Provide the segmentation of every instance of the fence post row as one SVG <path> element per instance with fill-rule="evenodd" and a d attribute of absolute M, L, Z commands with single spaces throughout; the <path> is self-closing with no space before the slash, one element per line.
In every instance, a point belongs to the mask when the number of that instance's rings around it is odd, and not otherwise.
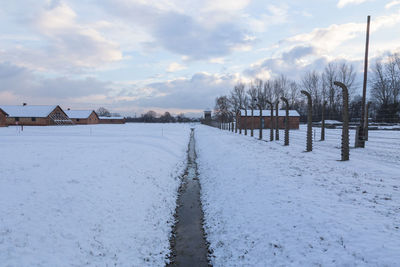
<path fill-rule="evenodd" d="M 308 152 L 312 151 L 312 99 L 310 94 L 306 91 L 302 90 L 301 93 L 307 96 L 308 100 L 308 106 L 307 125 L 307 140 L 306 151 Z"/>
<path fill-rule="evenodd" d="M 335 81 L 334 84 L 335 85 L 342 88 L 343 104 L 342 118 L 343 122 L 342 131 L 342 141 L 341 156 L 341 160 L 344 161 L 348 161 L 349 159 L 349 126 L 348 95 L 348 90 L 346 86 L 343 83 Z"/>
<path fill-rule="evenodd" d="M 321 131 L 321 137 L 320 141 L 324 141 L 325 139 L 325 108 L 326 110 L 327 101 L 324 101 L 323 104 L 322 110 Z"/>
<path fill-rule="evenodd" d="M 281 100 L 285 103 L 286 107 L 285 125 L 285 130 L 284 145 L 287 146 L 289 145 L 289 106 L 288 101 L 285 97 L 281 97 Z"/>

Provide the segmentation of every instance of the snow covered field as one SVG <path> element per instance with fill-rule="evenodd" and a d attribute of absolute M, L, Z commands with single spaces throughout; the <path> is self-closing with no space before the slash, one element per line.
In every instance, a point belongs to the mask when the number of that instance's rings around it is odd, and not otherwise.
<path fill-rule="evenodd" d="M 202 198 L 206 224 L 205 229 L 213 254 L 212 264 L 218 266 L 398 266 L 400 259 L 400 131 L 370 131 L 366 149 L 351 149 L 349 162 L 340 162 L 340 130 L 327 129 L 326 142 L 314 142 L 314 152 L 304 153 L 306 134 L 304 125 L 297 131 L 291 131 L 290 147 L 283 147 L 283 131 L 280 131 L 280 141 L 266 142 L 257 140 L 258 132 L 254 132 L 256 137 L 240 135 L 205 126 L 198 126 L 196 132 L 196 141 L 199 172 L 202 189 Z M 269 129 L 264 132 L 264 139 L 269 140 Z M 354 146 L 354 131 L 351 131 L 351 146 Z M 316 129 L 317 140 L 319 140 L 319 129 Z"/>
<path fill-rule="evenodd" d="M 22 133 L 16 127 L 0 128 L 0 146 L 1 150 L 0 173 L 0 260 L 1 266 L 119 266 L 163 266 L 166 256 L 169 252 L 169 238 L 176 204 L 177 190 L 180 183 L 179 178 L 186 166 L 186 154 L 190 129 L 189 125 L 175 124 L 128 124 L 124 125 L 106 125 L 55 127 L 25 127 Z"/>

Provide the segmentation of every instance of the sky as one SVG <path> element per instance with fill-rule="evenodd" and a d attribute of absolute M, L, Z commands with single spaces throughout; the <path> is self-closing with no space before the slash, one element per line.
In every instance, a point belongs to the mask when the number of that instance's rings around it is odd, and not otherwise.
<path fill-rule="evenodd" d="M 308 70 L 322 71 L 327 63 L 337 60 L 347 60 L 355 66 L 361 84 L 362 77 L 367 14 L 371 16 L 370 62 L 389 53 L 400 52 L 400 0 L 283 0 L 279 1 L 259 0 L 54 0 L 0 0 L 0 105 L 37 104 L 60 104 L 63 108 L 80 109 L 95 109 L 103 107 L 126 116 L 139 116 L 150 109 L 159 112 L 184 113 L 188 116 L 200 116 L 203 110 L 213 108 L 216 96 L 227 94 L 237 82 L 249 82 L 257 78 L 267 80 L 284 73 L 288 78 L 297 80 Z"/>

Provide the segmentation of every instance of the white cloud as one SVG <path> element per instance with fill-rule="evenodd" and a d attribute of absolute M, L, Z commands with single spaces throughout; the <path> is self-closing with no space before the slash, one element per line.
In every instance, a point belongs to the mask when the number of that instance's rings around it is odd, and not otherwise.
<path fill-rule="evenodd" d="M 170 64 L 167 69 L 167 72 L 171 72 L 169 73 L 175 72 L 186 69 L 186 67 L 185 66 L 180 64 L 176 62 L 174 62 Z"/>
<path fill-rule="evenodd" d="M 392 1 L 385 5 L 385 8 L 388 9 L 392 8 L 392 7 L 400 4 L 400 0 L 394 0 L 396 1 Z"/>
<path fill-rule="evenodd" d="M 346 5 L 353 4 L 360 4 L 365 2 L 368 0 L 339 0 L 338 4 L 337 5 L 338 8 L 342 8 L 346 6 Z"/>
<path fill-rule="evenodd" d="M 63 1 L 55 1 L 48 4 L 38 5 L 32 10 L 33 16 L 28 15 L 21 20 L 26 31 L 34 35 L 34 42 L 19 42 L 17 38 L 13 41 L 19 45 L 10 45 L 6 48 L 2 60 L 11 62 L 38 71 L 46 71 L 62 73 L 76 73 L 80 72 L 84 69 L 100 69 L 111 63 L 121 61 L 123 57 L 118 44 L 107 39 L 101 34 L 98 28 L 103 27 L 107 27 L 107 21 L 102 21 L 99 23 L 94 22 L 93 24 L 82 22 L 79 17 L 73 9 Z"/>

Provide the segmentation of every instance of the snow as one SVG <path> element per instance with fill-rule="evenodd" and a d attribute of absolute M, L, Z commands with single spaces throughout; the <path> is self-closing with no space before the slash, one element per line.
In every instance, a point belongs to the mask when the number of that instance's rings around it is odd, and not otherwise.
<path fill-rule="evenodd" d="M 76 119 L 87 119 L 92 114 L 93 110 L 67 110 L 65 112 L 69 118 Z"/>
<path fill-rule="evenodd" d="M 295 110 L 289 110 L 289 117 L 298 117 L 300 116 L 298 112 Z M 269 117 L 271 113 L 271 111 L 269 110 L 262 110 L 262 115 L 265 116 Z M 286 116 L 286 110 L 278 110 L 278 115 L 283 117 Z M 260 114 L 260 113 L 259 109 L 254 109 L 253 112 L 253 116 L 259 116 Z M 241 110 L 241 116 L 245 116 L 245 110 Z M 247 116 L 251 116 L 251 110 L 247 110 Z M 274 117 L 276 114 L 276 110 L 273 111 Z"/>
<path fill-rule="evenodd" d="M 342 125 L 342 122 L 335 120 L 326 120 L 324 121 L 326 125 Z M 321 124 L 322 122 L 323 121 L 318 122 Z"/>
<path fill-rule="evenodd" d="M 4 110 L 11 117 L 46 117 L 58 106 L 54 105 L 52 106 L 38 105 L 29 105 L 21 106 L 23 105 L 16 106 L 18 105 L 12 106 L 2 105 L 0 108 Z"/>
<path fill-rule="evenodd" d="M 365 149 L 351 149 L 349 162 L 340 162 L 340 129 L 326 129 L 326 142 L 314 142 L 314 151 L 305 153 L 306 125 L 301 125 L 300 130 L 290 131 L 290 147 L 283 146 L 284 133 L 280 131 L 281 141 L 269 142 L 257 140 L 258 130 L 254 132 L 254 137 L 240 135 L 205 126 L 196 127 L 196 140 L 199 174 L 202 190 L 201 194 L 205 216 L 205 231 L 213 254 L 212 263 L 215 266 L 397 266 L 400 261 L 400 187 L 399 183 L 400 143 L 400 131 L 369 131 L 369 140 Z M 269 140 L 269 129 L 264 131 L 264 139 Z M 350 144 L 354 145 L 354 130 L 351 134 Z M 315 135 L 318 141 L 320 128 L 317 127 Z"/>
<path fill-rule="evenodd" d="M 101 125 L 66 127 L 27 127 L 21 132 L 19 127 L 0 128 L 0 145 L 2 153 L 0 164 L 0 261 L 3 266 L 163 266 L 169 250 L 169 240 L 176 204 L 177 191 L 180 183 L 180 177 L 186 166 L 186 153 L 190 130 L 189 125 L 177 124 L 127 124 L 123 125 Z"/>

